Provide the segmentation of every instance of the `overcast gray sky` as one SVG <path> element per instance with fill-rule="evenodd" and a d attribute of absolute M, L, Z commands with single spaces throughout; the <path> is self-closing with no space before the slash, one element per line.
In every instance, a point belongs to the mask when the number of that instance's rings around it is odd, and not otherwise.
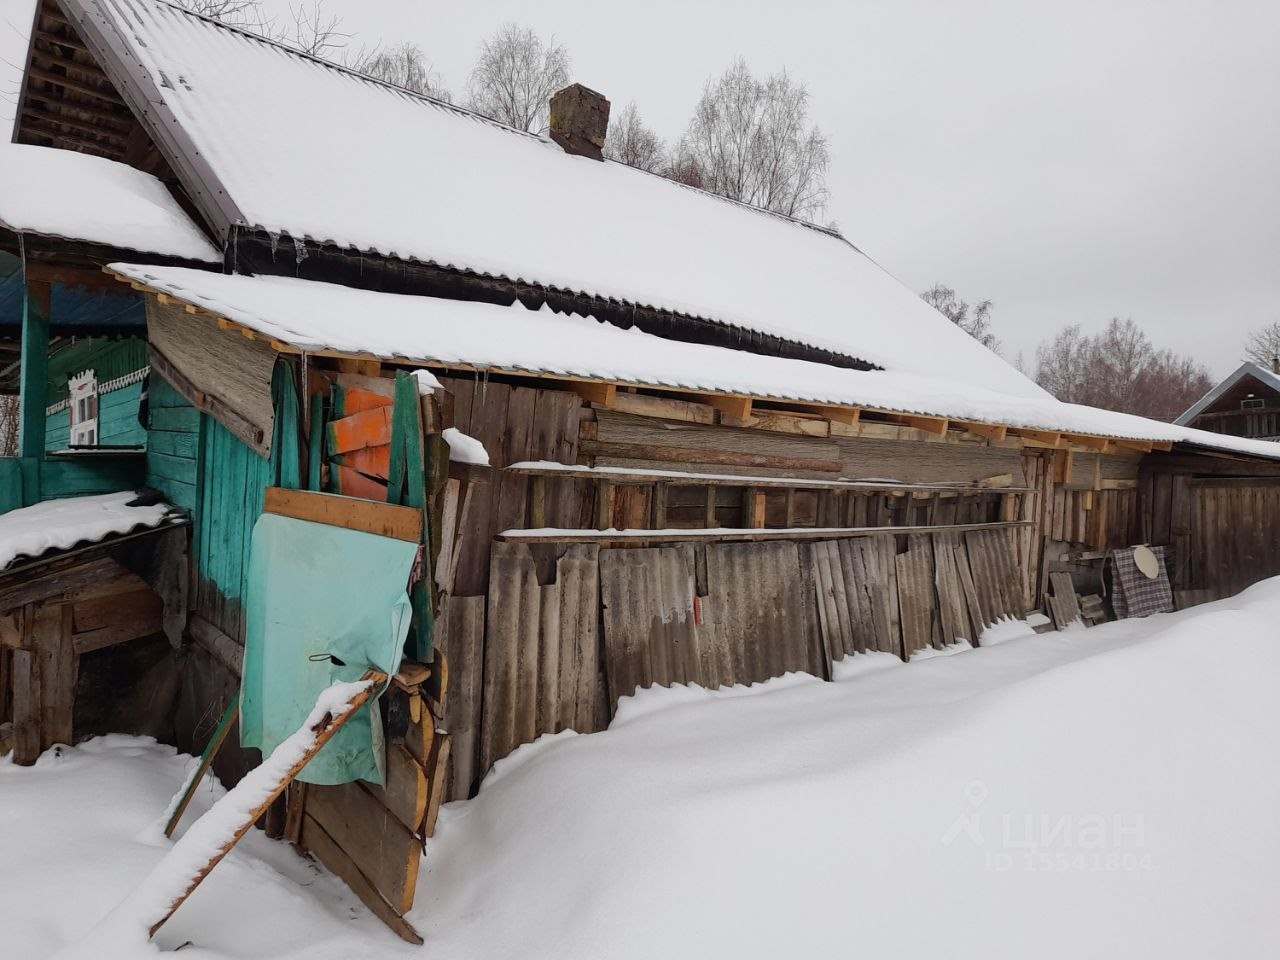
<path fill-rule="evenodd" d="M 968 299 L 992 298 L 996 328 L 1010 360 L 1070 322 L 1098 329 L 1113 315 L 1136 319 L 1157 343 L 1195 356 L 1220 377 L 1235 367 L 1246 331 L 1280 319 L 1280 4 L 1272 0 L 1031 2 L 1027 0 L 857 0 L 847 3 L 667 0 L 612 4 L 597 0 L 499 0 L 459 4 L 420 0 L 326 0 L 360 42 L 414 40 L 458 94 L 482 39 L 507 20 L 557 35 L 574 57 L 574 79 L 603 92 L 619 108 L 632 98 L 663 137 L 678 138 L 706 79 L 743 54 L 757 73 L 786 68 L 810 86 L 813 115 L 832 143 L 829 215 L 850 239 L 917 292 L 940 280 Z M 0 0 L 4 19 L 27 23 L 32 0 Z M 272 8 L 288 16 L 288 0 L 269 0 Z"/>

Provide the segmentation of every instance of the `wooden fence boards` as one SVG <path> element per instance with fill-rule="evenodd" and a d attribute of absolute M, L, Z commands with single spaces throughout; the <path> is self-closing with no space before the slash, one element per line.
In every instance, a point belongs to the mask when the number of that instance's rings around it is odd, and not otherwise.
<path fill-rule="evenodd" d="M 928 538 L 922 535 L 908 537 L 909 549 L 895 558 L 904 658 L 909 659 L 914 652 L 934 644 L 935 595 L 932 551 Z"/>
<path fill-rule="evenodd" d="M 494 543 L 491 559 L 490 589 L 484 627 L 484 665 L 478 772 L 482 774 L 516 747 L 546 733 L 554 733 L 570 727 L 584 733 L 601 729 L 608 719 L 603 709 L 598 664 L 599 637 L 596 618 L 599 607 L 598 548 L 588 545 L 569 546 L 554 563 L 555 581 L 540 585 L 535 549 L 523 544 Z M 461 759 L 459 768 L 466 770 L 470 759 Z M 455 779 L 455 792 L 462 789 L 462 782 Z"/>
<path fill-rule="evenodd" d="M 599 565 L 605 648 L 605 672 L 611 715 L 619 698 L 654 683 L 679 682 L 718 686 L 722 677 L 731 674 L 728 653 L 710 646 L 704 657 L 695 632 L 695 566 L 693 545 L 631 550 L 608 549 L 600 552 Z"/>
<path fill-rule="evenodd" d="M 731 682 L 754 683 L 788 672 L 801 671 L 824 676 L 825 663 L 815 631 L 811 629 L 814 602 L 811 589 L 802 589 L 802 571 L 799 551 L 795 543 L 765 542 L 745 544 L 705 544 L 706 582 L 707 595 L 702 603 L 702 624 L 695 624 L 697 634 L 715 631 L 717 648 L 728 648 L 735 671 Z"/>
<path fill-rule="evenodd" d="M 452 743 L 448 785 L 448 799 L 466 799 L 479 778 L 482 689 L 484 674 L 485 618 L 485 597 L 445 597 L 437 624 L 436 645 L 447 658 L 450 674 L 450 688 L 446 703 L 446 724 Z"/>

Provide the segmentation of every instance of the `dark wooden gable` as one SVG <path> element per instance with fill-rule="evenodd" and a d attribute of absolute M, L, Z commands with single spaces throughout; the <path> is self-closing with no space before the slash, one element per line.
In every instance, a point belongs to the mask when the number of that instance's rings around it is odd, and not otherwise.
<path fill-rule="evenodd" d="M 33 23 L 13 140 L 17 143 L 47 146 L 95 155 L 122 162 L 173 185 L 177 182 L 171 168 L 55 0 L 40 0 Z"/>

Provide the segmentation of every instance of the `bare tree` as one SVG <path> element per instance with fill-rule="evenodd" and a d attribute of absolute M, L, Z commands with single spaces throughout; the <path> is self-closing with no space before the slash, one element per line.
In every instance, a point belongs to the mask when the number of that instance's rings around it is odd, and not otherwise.
<path fill-rule="evenodd" d="M 426 59 L 420 47 L 414 43 L 407 41 L 388 47 L 379 47 L 367 52 L 362 51 L 351 63 L 352 68 L 396 86 L 446 102 L 452 103 L 452 97 L 439 74 Z"/>
<path fill-rule="evenodd" d="M 1247 337 L 1245 348 L 1246 357 L 1256 363 L 1269 369 L 1280 355 L 1280 320 L 1252 332 Z"/>
<path fill-rule="evenodd" d="M 267 39 L 284 43 L 312 56 L 332 59 L 346 47 L 353 35 L 342 30 L 342 17 L 325 11 L 325 0 L 313 0 L 289 6 L 291 22 L 281 25 L 275 17 L 268 16 L 265 12 L 262 0 L 175 0 L 185 9 L 229 25 L 255 33 Z"/>
<path fill-rule="evenodd" d="M 1037 347 L 1036 382 L 1060 400 L 1173 421 L 1213 386 L 1207 369 L 1192 358 L 1154 347 L 1139 326 L 1130 319 L 1113 318 L 1104 331 L 1091 337 L 1084 334 L 1078 324 L 1066 327 L 1051 341 Z"/>
<path fill-rule="evenodd" d="M 967 301 L 959 300 L 953 289 L 939 283 L 921 294 L 922 299 L 975 339 L 984 346 L 996 353 L 1000 353 L 1000 342 L 991 329 L 990 316 L 993 302 L 989 299 L 970 305 Z"/>
<path fill-rule="evenodd" d="M 297 49 L 312 56 L 332 59 L 335 54 L 346 47 L 353 35 L 342 30 L 342 16 L 326 12 L 323 0 L 311 0 L 310 4 L 289 5 L 293 22 L 291 29 L 283 31 L 277 37 Z"/>
<path fill-rule="evenodd" d="M 178 5 L 197 14 L 268 37 L 275 38 L 275 18 L 269 17 L 264 12 L 261 0 L 177 0 Z"/>
<path fill-rule="evenodd" d="M 477 112 L 519 129 L 542 134 L 547 131 L 549 122 L 549 100 L 554 93 L 568 84 L 571 61 L 567 50 L 552 37 L 545 42 L 530 29 L 509 23 L 503 26 L 489 39 L 482 43 L 480 55 L 468 79 L 469 106 Z"/>
<path fill-rule="evenodd" d="M 666 147 L 660 138 L 642 120 L 635 102 L 631 100 L 621 112 L 611 118 L 604 150 L 606 157 L 649 172 L 659 172 L 669 165 Z"/>
<path fill-rule="evenodd" d="M 753 76 L 741 57 L 720 78 L 707 82 L 693 118 L 677 150 L 676 169 L 695 169 L 704 189 L 793 217 L 818 219 L 826 206 L 825 174 L 830 160 L 826 138 L 807 118 L 809 95 L 805 85 L 797 83 L 785 72 L 759 79 Z"/>

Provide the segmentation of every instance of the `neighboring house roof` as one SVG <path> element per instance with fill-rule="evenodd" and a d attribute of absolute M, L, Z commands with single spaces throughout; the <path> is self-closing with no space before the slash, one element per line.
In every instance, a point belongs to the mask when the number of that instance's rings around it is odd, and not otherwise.
<path fill-rule="evenodd" d="M 1280 376 L 1268 369 L 1250 361 L 1245 361 L 1231 374 L 1214 387 L 1203 397 L 1173 422 L 1180 425 L 1188 425 L 1198 416 L 1210 408 L 1225 394 L 1246 377 L 1251 377 L 1280 394 Z"/>
<path fill-rule="evenodd" d="M 219 263 L 222 257 L 158 179 L 118 162 L 72 151 L 17 144 L 0 144 L 0 226 L 18 234 L 54 238 L 192 261 Z"/>
<path fill-rule="evenodd" d="M 201 270 L 116 263 L 107 269 L 144 287 L 229 320 L 293 350 L 370 356 L 408 363 L 607 382 L 828 406 L 854 407 L 1005 425 L 1037 430 L 1159 442 L 1179 442 L 1280 460 L 1280 444 L 1231 437 L 1045 398 L 1020 397 L 949 379 L 892 371 L 859 371 L 800 360 L 764 356 L 720 347 L 674 341 L 633 330 L 624 330 L 586 317 L 482 303 L 376 292 L 294 278 L 213 274 Z"/>
<path fill-rule="evenodd" d="M 961 381 L 1028 398 L 1047 397 L 1037 385 L 947 321 L 857 249 L 833 232 L 739 204 L 615 163 L 567 155 L 553 143 L 321 61 L 155 0 L 61 0 L 77 29 L 185 184 L 193 201 L 224 237 L 237 225 L 306 240 L 700 318 L 855 358 L 897 372 Z M 281 260 L 295 257 L 293 247 L 281 247 Z"/>

